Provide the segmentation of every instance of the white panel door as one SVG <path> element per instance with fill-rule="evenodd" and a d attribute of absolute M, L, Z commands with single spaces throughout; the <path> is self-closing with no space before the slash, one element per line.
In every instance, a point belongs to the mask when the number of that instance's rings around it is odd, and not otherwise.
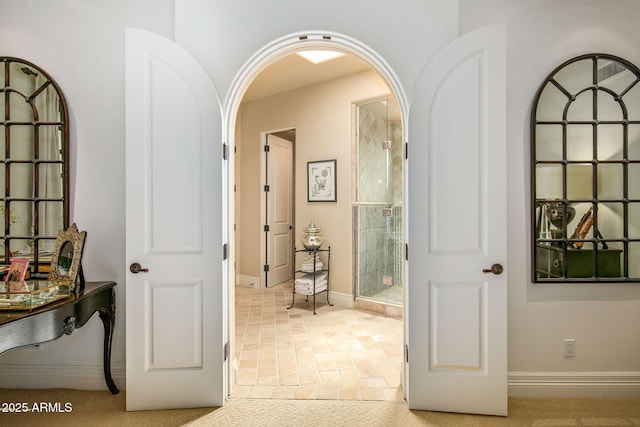
<path fill-rule="evenodd" d="M 267 158 L 267 183 L 269 187 L 267 194 L 267 223 L 268 227 L 267 238 L 267 262 L 269 269 L 267 276 L 267 286 L 274 286 L 292 278 L 292 257 L 293 249 L 292 245 L 293 203 L 293 144 L 289 141 L 274 135 L 267 135 L 267 143 L 270 149 L 266 152 Z"/>
<path fill-rule="evenodd" d="M 504 27 L 492 26 L 463 35 L 438 54 L 423 73 L 412 98 L 409 119 L 409 252 L 408 399 L 410 408 L 454 412 L 507 415 L 507 279 L 506 274 L 483 273 L 495 263 L 506 265 L 506 57 Z"/>
<path fill-rule="evenodd" d="M 210 80 L 198 63 L 180 47 L 156 34 L 127 27 L 126 36 L 126 257 L 128 264 L 139 263 L 147 272 L 128 273 L 126 287 L 126 326 L 127 410 L 177 408 L 222 405 L 224 400 L 224 375 L 222 295 L 222 211 L 217 205 L 222 199 L 221 116 L 218 97 Z"/>

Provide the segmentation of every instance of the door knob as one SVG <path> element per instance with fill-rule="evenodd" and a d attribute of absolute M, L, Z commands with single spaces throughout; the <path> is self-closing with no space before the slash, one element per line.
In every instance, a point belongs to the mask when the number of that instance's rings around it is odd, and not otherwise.
<path fill-rule="evenodd" d="M 146 272 L 150 271 L 146 268 L 142 268 L 142 267 L 139 263 L 135 262 L 130 265 L 130 271 L 135 274 L 142 272 L 146 273 Z"/>
<path fill-rule="evenodd" d="M 503 271 L 503 266 L 500 264 L 496 263 L 492 265 L 490 269 L 483 269 L 482 272 L 485 273 L 492 273 L 498 275 L 502 273 Z"/>

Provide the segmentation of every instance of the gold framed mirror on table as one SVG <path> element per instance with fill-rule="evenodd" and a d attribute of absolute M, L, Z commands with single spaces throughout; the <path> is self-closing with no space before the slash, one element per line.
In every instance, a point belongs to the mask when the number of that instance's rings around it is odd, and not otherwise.
<path fill-rule="evenodd" d="M 67 229 L 60 231 L 57 236 L 54 250 L 51 261 L 51 265 L 47 280 L 55 282 L 67 281 L 71 283 L 71 290 L 74 290 L 78 278 L 80 284 L 84 284 L 84 276 L 82 271 L 81 262 L 86 236 L 86 231 L 79 231 L 75 223 Z"/>

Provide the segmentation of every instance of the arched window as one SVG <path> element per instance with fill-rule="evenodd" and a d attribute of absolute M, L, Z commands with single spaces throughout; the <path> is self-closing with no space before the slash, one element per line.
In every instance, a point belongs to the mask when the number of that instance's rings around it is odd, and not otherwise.
<path fill-rule="evenodd" d="M 53 79 L 39 67 L 25 60 L 9 57 L 0 57 L 0 112 L 1 116 L 0 129 L 4 138 L 4 147 L 0 149 L 0 225 L 3 231 L 0 237 L 0 264 L 8 264 L 12 257 L 29 258 L 32 272 L 36 274 L 48 271 L 57 233 L 68 227 L 69 217 L 68 206 L 69 194 L 67 157 L 69 131 L 67 106 L 62 92 Z"/>
<path fill-rule="evenodd" d="M 640 281 L 640 69 L 625 60 L 608 54 L 588 54 L 571 59 L 554 70 L 542 84 L 534 100 L 531 123 L 532 151 L 532 201 L 533 281 L 587 282 Z"/>

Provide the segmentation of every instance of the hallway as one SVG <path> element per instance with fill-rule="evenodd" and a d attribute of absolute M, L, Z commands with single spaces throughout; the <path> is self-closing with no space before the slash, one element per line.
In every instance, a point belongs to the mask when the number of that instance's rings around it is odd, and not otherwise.
<path fill-rule="evenodd" d="M 235 314 L 236 318 L 235 349 L 238 364 L 237 379 L 230 398 L 303 399 L 402 401 L 403 397 L 402 383 L 403 329 L 402 320 L 388 318 L 353 309 L 327 306 L 325 293 L 317 295 L 317 316 L 312 315 L 311 303 L 304 302 L 304 297 L 297 296 L 295 306 L 287 311 L 286 306 L 291 303 L 292 287 L 291 282 L 268 289 L 256 290 L 236 285 Z"/>

